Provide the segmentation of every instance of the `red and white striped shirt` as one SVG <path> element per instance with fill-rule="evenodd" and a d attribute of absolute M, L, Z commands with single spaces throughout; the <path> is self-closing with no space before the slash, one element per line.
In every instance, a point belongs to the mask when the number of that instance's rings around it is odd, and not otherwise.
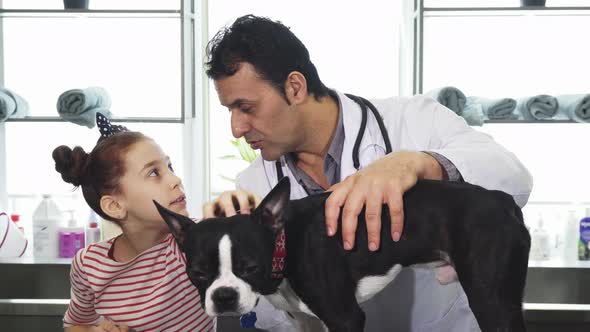
<path fill-rule="evenodd" d="M 216 328 L 214 320 L 206 315 L 202 307 L 198 290 L 192 285 L 186 273 L 186 260 L 173 237 L 169 235 L 161 242 L 129 261 L 122 263 L 115 261 L 108 256 L 115 239 L 93 244 L 78 252 L 73 260 L 70 274 L 71 286 L 71 297 L 69 307 L 64 316 L 64 327 L 75 325 L 96 325 L 104 319 L 108 318 L 116 324 L 124 324 L 137 331 L 212 331 Z"/>

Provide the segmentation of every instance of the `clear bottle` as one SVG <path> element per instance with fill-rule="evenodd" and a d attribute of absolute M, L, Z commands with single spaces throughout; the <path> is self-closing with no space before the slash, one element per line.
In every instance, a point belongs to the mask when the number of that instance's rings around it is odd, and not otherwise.
<path fill-rule="evenodd" d="M 563 257 L 564 261 L 569 262 L 577 261 L 578 255 L 579 228 L 578 218 L 577 219 L 575 210 L 569 210 L 568 215 L 565 226 Z"/>
<path fill-rule="evenodd" d="M 63 220 L 63 215 L 56 203 L 52 200 L 51 196 L 46 194 L 36 209 L 35 209 L 32 220 L 33 226 L 33 244 L 34 248 L 33 253 L 35 257 L 56 258 L 58 257 L 58 225 L 61 225 Z"/>
<path fill-rule="evenodd" d="M 539 215 L 537 226 L 533 231 L 531 237 L 531 246 L 529 258 L 532 260 L 548 260 L 550 257 L 550 250 L 549 235 L 547 231 L 543 227 L 544 222 L 541 215 Z"/>

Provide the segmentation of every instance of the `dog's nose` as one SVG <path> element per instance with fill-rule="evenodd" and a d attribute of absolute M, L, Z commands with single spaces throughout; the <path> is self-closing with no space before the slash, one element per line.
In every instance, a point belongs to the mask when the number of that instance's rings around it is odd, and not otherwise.
<path fill-rule="evenodd" d="M 238 295 L 237 291 L 233 288 L 229 287 L 221 287 L 213 292 L 212 297 L 213 302 L 215 303 L 216 309 L 219 313 L 234 311 L 237 309 L 238 299 Z"/>

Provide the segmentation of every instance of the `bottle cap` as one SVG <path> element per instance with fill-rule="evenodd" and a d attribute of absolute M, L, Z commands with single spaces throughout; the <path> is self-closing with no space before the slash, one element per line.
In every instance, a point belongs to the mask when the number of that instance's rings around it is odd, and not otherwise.
<path fill-rule="evenodd" d="M 11 214 L 10 218 L 11 218 L 12 221 L 16 223 L 17 222 L 20 220 L 20 215 L 16 214 Z"/>
<path fill-rule="evenodd" d="M 94 222 L 98 222 L 99 218 L 98 214 L 93 210 L 91 208 L 90 213 L 88 219 L 90 223 Z"/>

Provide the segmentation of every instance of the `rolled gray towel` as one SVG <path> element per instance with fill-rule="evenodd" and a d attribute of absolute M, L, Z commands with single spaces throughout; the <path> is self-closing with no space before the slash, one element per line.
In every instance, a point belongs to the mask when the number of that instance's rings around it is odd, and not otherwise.
<path fill-rule="evenodd" d="M 85 89 L 74 89 L 66 91 L 59 96 L 57 104 L 57 110 L 60 117 L 68 121 L 91 128 L 95 127 L 95 122 L 96 112 L 99 111 L 109 118 L 110 112 L 111 100 L 109 94 L 105 89 L 98 87 L 90 87 Z"/>
<path fill-rule="evenodd" d="M 538 95 L 534 96 L 523 98 L 518 101 L 517 109 L 524 119 L 529 120 L 552 120 L 559 119 L 558 114 L 558 107 L 559 105 L 557 100 L 554 96 L 546 95 Z"/>
<path fill-rule="evenodd" d="M 450 109 L 457 114 L 461 115 L 465 106 L 466 102 L 466 98 L 463 92 L 457 88 L 451 86 L 447 86 L 429 91 L 425 95 L 430 97 L 436 100 L 443 105 Z"/>
<path fill-rule="evenodd" d="M 2 122 L 9 118 L 22 118 L 29 115 L 29 106 L 26 100 L 17 94 L 5 88 L 0 88 L 0 122 Z"/>
<path fill-rule="evenodd" d="M 495 99 L 480 97 L 471 96 L 467 98 L 466 107 L 471 104 L 480 104 L 482 107 L 482 111 L 487 119 L 496 120 L 514 120 L 518 118 L 518 116 L 515 112 L 516 107 L 517 103 L 515 99 L 511 98 L 499 98 Z"/>
<path fill-rule="evenodd" d="M 586 123 L 590 123 L 590 94 L 577 94 L 573 95 L 561 95 L 557 97 L 559 105 L 559 111 L 567 115 L 570 119 L 577 122 Z"/>
<path fill-rule="evenodd" d="M 472 126 L 482 126 L 485 120 L 485 116 L 483 110 L 482 104 L 478 103 L 467 103 L 463 111 L 461 116 L 465 119 L 468 124 Z"/>

